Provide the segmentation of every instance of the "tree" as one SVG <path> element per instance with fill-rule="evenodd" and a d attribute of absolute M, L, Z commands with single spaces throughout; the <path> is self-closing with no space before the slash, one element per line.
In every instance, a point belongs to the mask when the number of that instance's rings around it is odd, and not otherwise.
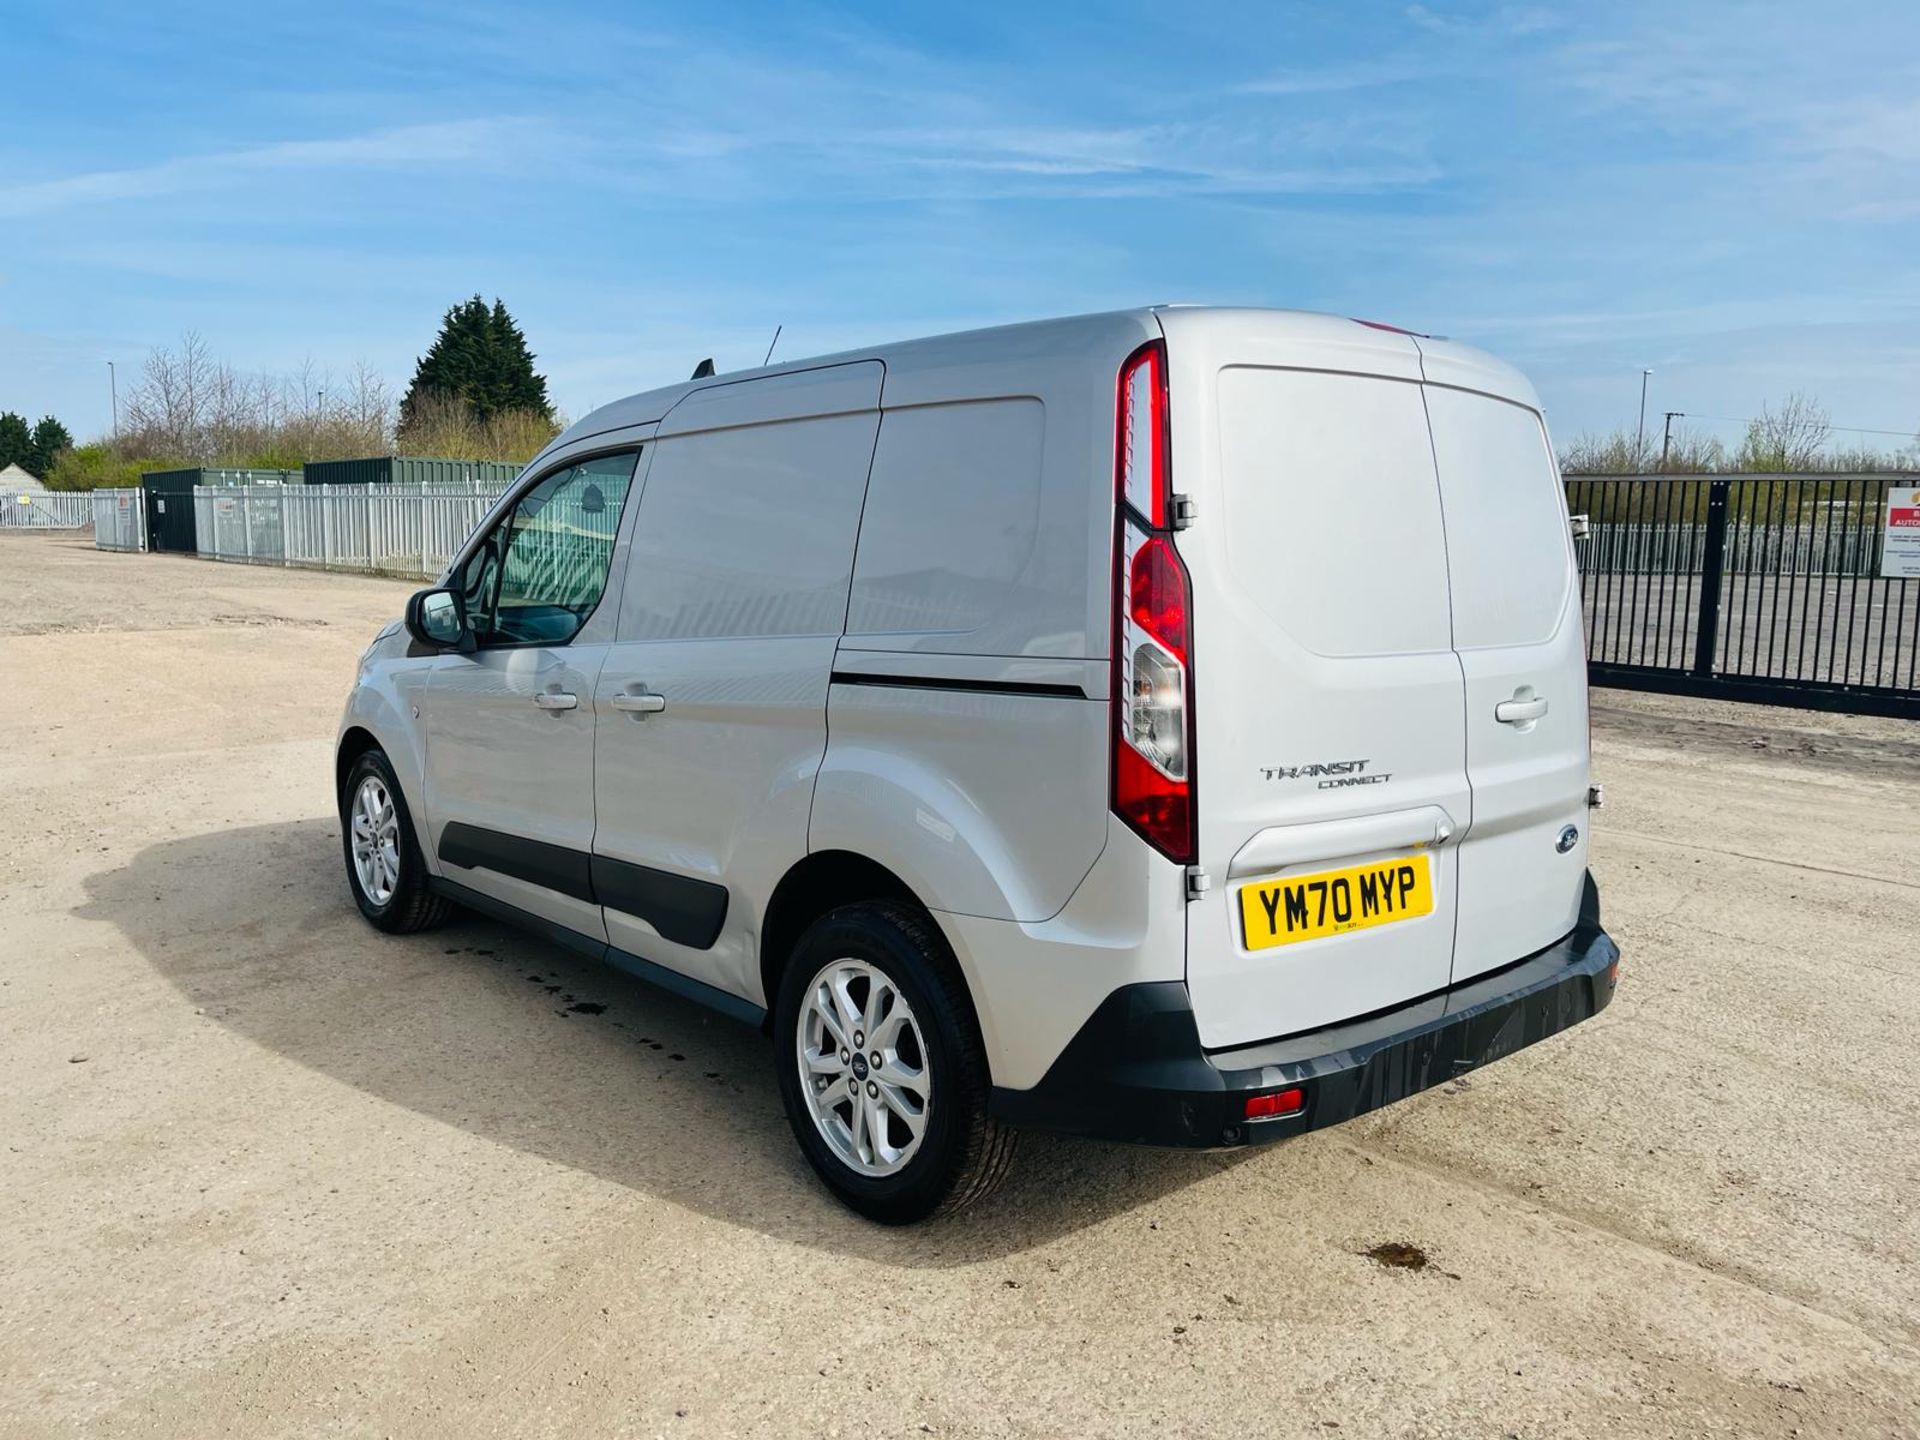
<path fill-rule="evenodd" d="M 161 346 L 148 353 L 141 374 L 124 403 L 125 433 L 153 453 L 167 455 L 191 463 L 205 463 L 214 459 L 212 442 L 206 426 L 211 392 L 215 389 L 217 367 L 202 337 L 190 331 L 184 335 L 178 353 Z"/>
<path fill-rule="evenodd" d="M 1746 436 L 1734 459 L 1737 470 L 1772 473 L 1804 471 L 1819 468 L 1820 457 L 1832 432 L 1825 409 L 1811 397 L 1796 391 L 1777 409 L 1764 405 L 1759 416 L 1749 422 Z"/>
<path fill-rule="evenodd" d="M 544 378 L 536 372 L 524 335 L 498 298 L 490 309 L 478 294 L 450 308 L 430 349 L 417 363 L 416 372 L 401 403 L 401 428 L 407 430 L 424 411 L 429 396 L 452 397 L 482 423 L 507 412 L 526 411 L 548 420 L 552 413 Z"/>
<path fill-rule="evenodd" d="M 42 477 L 49 490 L 89 490 L 104 487 L 137 488 L 143 471 L 169 468 L 169 462 L 134 454 L 122 456 L 111 442 L 102 441 L 73 447 L 61 452 L 48 474 Z"/>
<path fill-rule="evenodd" d="M 66 427 L 50 414 L 40 420 L 31 433 L 32 463 L 25 467 L 43 480 L 50 473 L 59 455 L 73 446 L 73 437 Z"/>
<path fill-rule="evenodd" d="M 0 414 L 0 469 L 5 469 L 8 465 L 17 464 L 38 476 L 40 472 L 34 468 L 34 452 L 32 431 L 24 417 L 11 411 Z"/>
<path fill-rule="evenodd" d="M 1560 457 L 1561 471 L 1568 474 L 1603 474 L 1628 475 L 1648 473 L 1655 468 L 1657 445 L 1649 445 L 1645 438 L 1624 430 L 1617 430 L 1608 435 L 1598 436 L 1583 434 L 1565 446 Z"/>
<path fill-rule="evenodd" d="M 159 457 L 175 465 L 214 464 L 244 468 L 297 468 L 303 461 L 380 455 L 392 452 L 392 404 L 383 379 L 361 361 L 342 380 L 307 361 L 291 376 L 244 372 L 215 357 L 197 334 L 188 332 L 177 350 L 159 346 L 147 356 L 141 375 L 122 399 L 122 426 L 114 447 L 120 454 Z"/>

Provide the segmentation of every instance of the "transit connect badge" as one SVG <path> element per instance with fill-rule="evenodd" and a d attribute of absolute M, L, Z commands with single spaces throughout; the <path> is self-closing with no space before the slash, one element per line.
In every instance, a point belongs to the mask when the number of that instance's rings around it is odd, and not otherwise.
<path fill-rule="evenodd" d="M 1283 780 L 1316 779 L 1318 789 L 1332 789 L 1389 783 L 1392 778 L 1391 773 L 1366 773 L 1370 758 L 1267 767 L 1261 767 L 1261 773 L 1268 781 Z"/>

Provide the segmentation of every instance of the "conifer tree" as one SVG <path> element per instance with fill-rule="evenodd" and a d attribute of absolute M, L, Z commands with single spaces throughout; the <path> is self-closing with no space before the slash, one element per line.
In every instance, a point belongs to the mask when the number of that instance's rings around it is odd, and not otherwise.
<path fill-rule="evenodd" d="M 537 373 L 524 335 L 497 297 L 491 310 L 478 294 L 450 308 L 430 349 L 420 360 L 401 406 L 402 429 L 414 417 L 424 396 L 435 395 L 457 398 L 479 420 L 510 412 L 531 411 L 549 420 L 552 413 L 544 378 Z"/>

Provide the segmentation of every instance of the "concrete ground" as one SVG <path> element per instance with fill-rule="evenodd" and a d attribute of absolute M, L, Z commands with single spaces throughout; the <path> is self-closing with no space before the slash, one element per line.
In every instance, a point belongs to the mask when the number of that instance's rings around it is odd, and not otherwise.
<path fill-rule="evenodd" d="M 1595 761 L 1611 800 L 1597 818 L 1596 867 L 1625 960 L 1620 998 L 1594 1022 L 1363 1122 L 1237 1159 L 1031 1139 L 1002 1193 L 960 1220 L 897 1233 L 862 1224 L 825 1198 L 791 1144 L 761 1037 L 488 922 L 390 940 L 362 923 L 344 889 L 329 790 L 330 739 L 357 651 L 406 594 L 394 582 L 96 552 L 75 539 L 0 537 L 0 1435 L 977 1435 L 990 1434 L 1884 1436 L 1920 1428 L 1920 726 L 1599 693 Z"/>

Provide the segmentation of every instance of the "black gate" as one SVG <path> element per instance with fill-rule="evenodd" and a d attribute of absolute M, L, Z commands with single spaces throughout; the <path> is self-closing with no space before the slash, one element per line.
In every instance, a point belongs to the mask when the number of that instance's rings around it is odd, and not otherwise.
<path fill-rule="evenodd" d="M 147 513 L 148 547 L 150 551 L 192 553 L 198 549 L 194 493 L 202 472 L 196 469 L 166 472 L 148 472 L 142 475 L 142 491 Z"/>
<path fill-rule="evenodd" d="M 1920 486 L 1920 476 L 1784 476 L 1569 477 L 1565 486 L 1577 537 L 1575 546 L 1581 568 L 1590 675 L 1595 684 L 1920 719 L 1920 579 L 1881 577 L 1881 561 L 1889 492 Z"/>

